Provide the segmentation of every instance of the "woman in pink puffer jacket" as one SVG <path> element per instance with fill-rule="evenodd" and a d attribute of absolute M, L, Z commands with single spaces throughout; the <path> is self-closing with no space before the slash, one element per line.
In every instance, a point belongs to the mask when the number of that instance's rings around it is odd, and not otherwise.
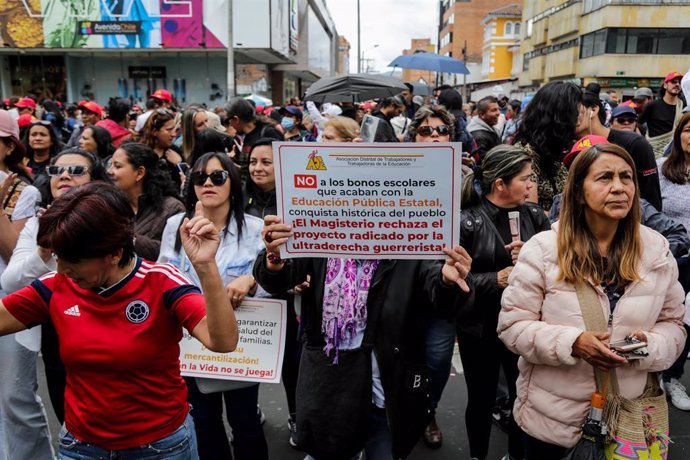
<path fill-rule="evenodd" d="M 503 296 L 498 326 L 499 337 L 508 348 L 520 355 L 514 418 L 526 434 L 525 460 L 561 458 L 566 449 L 576 444 L 581 434 L 581 426 L 589 411 L 591 394 L 596 390 L 593 365 L 606 369 L 617 368 L 621 394 L 628 399 L 638 397 L 644 389 L 648 372 L 662 371 L 670 366 L 681 352 L 686 337 L 682 322 L 685 310 L 683 290 L 677 280 L 678 269 L 667 242 L 660 234 L 639 224 L 639 203 L 634 163 L 625 150 L 610 144 L 599 144 L 580 154 L 571 167 L 564 194 L 560 220 L 551 230 L 537 235 L 524 245 Z M 609 326 L 608 334 L 587 332 L 575 290 L 575 281 L 586 280 L 596 291 Z M 648 342 L 649 357 L 630 363 L 610 350 L 607 342 L 622 339 L 630 333 Z"/>

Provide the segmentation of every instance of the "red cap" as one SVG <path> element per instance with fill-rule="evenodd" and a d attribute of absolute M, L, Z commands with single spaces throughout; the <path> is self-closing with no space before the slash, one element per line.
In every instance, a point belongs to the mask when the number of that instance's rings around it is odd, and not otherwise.
<path fill-rule="evenodd" d="M 26 98 L 21 98 L 15 105 L 15 107 L 20 108 L 30 108 L 35 109 L 36 107 L 36 102 L 32 99 L 28 97 L 24 97 Z"/>
<path fill-rule="evenodd" d="M 168 102 L 172 102 L 173 98 L 170 92 L 164 89 L 158 89 L 153 93 L 152 93 L 150 97 L 151 97 Z"/>
<path fill-rule="evenodd" d="M 20 128 L 31 125 L 32 121 L 32 117 L 30 113 L 26 113 L 18 117 L 17 122 L 18 127 Z"/>
<path fill-rule="evenodd" d="M 9 98 L 5 98 L 4 100 L 3 98 L 3 103 L 7 106 L 9 106 L 10 102 L 10 99 Z"/>
<path fill-rule="evenodd" d="M 605 143 L 608 143 L 608 141 L 605 137 L 596 135 L 586 135 L 577 141 L 573 146 L 568 154 L 563 158 L 563 162 L 566 168 L 570 168 L 571 164 L 579 153 L 587 149 L 592 146 Z"/>
<path fill-rule="evenodd" d="M 679 73 L 681 72 L 674 71 L 672 72 L 670 72 L 666 77 L 665 76 L 664 83 L 666 83 L 674 79 L 678 78 L 682 79 L 683 78 L 683 74 Z"/>
<path fill-rule="evenodd" d="M 97 103 L 93 101 L 92 101 L 83 100 L 78 102 L 77 106 L 83 108 L 84 108 L 96 114 L 100 118 L 104 117 L 103 116 L 103 107 L 102 107 Z"/>

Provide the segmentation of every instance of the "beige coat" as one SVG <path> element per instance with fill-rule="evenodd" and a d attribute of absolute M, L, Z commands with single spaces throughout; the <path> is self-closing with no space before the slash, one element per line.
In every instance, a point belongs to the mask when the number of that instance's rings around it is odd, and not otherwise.
<path fill-rule="evenodd" d="M 526 433 L 540 440 L 566 447 L 572 447 L 580 437 L 580 428 L 589 411 L 589 399 L 596 388 L 593 369 L 587 362 L 572 356 L 572 345 L 585 328 L 574 286 L 563 281 L 556 281 L 559 272 L 557 262 L 557 223 L 551 230 L 534 236 L 524 246 L 504 292 L 498 326 L 499 337 L 509 349 L 520 355 L 519 364 L 520 375 L 517 382 L 517 398 L 514 409 L 515 420 Z M 612 340 L 618 340 L 637 330 L 645 331 L 648 339 L 649 357 L 617 369 L 622 396 L 634 399 L 641 394 L 645 385 L 647 372 L 667 369 L 681 353 L 686 338 L 682 320 L 685 312 L 683 289 L 677 280 L 678 274 L 677 264 L 668 249 L 668 243 L 660 234 L 646 227 L 640 227 L 643 249 L 638 271 L 641 280 L 630 284 L 618 302 L 613 314 L 611 326 Z M 610 312 L 608 298 L 599 286 L 595 286 L 603 312 L 608 319 Z"/>

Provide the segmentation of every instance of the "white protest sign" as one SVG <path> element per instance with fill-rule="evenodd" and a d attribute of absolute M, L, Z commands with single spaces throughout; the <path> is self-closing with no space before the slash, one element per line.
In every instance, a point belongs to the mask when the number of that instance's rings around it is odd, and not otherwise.
<path fill-rule="evenodd" d="M 277 143 L 273 144 L 278 216 L 292 227 L 294 235 L 281 250 L 281 257 L 354 257 L 364 259 L 437 259 L 444 256 L 443 249 L 459 243 L 462 147 L 457 143 Z"/>
<path fill-rule="evenodd" d="M 207 349 L 198 341 L 186 332 L 180 343 L 180 357 L 181 375 L 186 376 L 268 383 L 279 383 L 283 359 L 286 328 L 287 309 L 285 300 L 257 298 L 246 298 L 235 312 L 239 328 L 239 342 L 236 350 L 230 353 L 216 353 Z"/>

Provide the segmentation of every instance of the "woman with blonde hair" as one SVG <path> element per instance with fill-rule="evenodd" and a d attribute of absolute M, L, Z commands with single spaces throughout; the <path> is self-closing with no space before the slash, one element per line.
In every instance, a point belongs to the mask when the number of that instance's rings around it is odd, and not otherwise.
<path fill-rule="evenodd" d="M 337 116 L 330 119 L 325 125 L 322 137 L 323 142 L 351 142 L 358 138 L 360 134 L 359 125 L 351 118 L 341 116 Z"/>
<path fill-rule="evenodd" d="M 499 337 L 509 349 L 520 355 L 514 418 L 526 435 L 525 459 L 562 458 L 566 449 L 576 444 L 581 435 L 581 427 L 590 409 L 589 400 L 596 389 L 594 366 L 606 371 L 615 368 L 621 396 L 630 399 L 638 398 L 645 389 L 648 373 L 661 371 L 669 367 L 681 352 L 685 341 L 683 291 L 678 281 L 678 267 L 665 238 L 656 232 L 640 224 L 639 192 L 634 162 L 626 150 L 611 144 L 598 144 L 581 153 L 572 164 L 565 187 L 559 221 L 548 231 L 538 234 L 524 245 L 504 291 L 498 325 Z M 576 291 L 593 290 L 608 324 L 607 332 L 587 331 Z M 649 356 L 631 362 L 610 350 L 609 343 L 631 335 L 646 342 Z"/>

